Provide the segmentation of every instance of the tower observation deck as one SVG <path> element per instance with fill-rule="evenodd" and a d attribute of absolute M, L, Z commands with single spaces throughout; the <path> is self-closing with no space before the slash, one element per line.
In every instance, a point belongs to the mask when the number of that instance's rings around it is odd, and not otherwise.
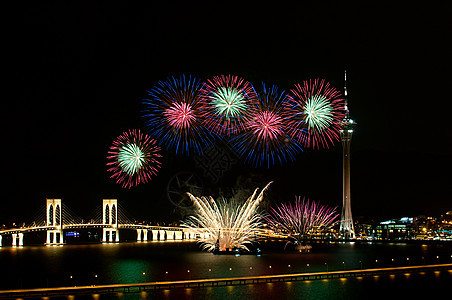
<path fill-rule="evenodd" d="M 351 209 L 350 177 L 350 150 L 352 137 L 353 133 L 356 123 L 351 119 L 348 107 L 347 93 L 346 78 L 346 70 L 345 73 L 345 82 L 344 86 L 345 106 L 345 117 L 342 122 L 342 128 L 340 131 L 341 140 L 343 149 L 343 156 L 342 154 L 343 162 L 343 205 L 341 217 L 340 229 L 340 233 L 344 238 L 349 239 L 354 239 L 355 237 L 354 227 Z"/>

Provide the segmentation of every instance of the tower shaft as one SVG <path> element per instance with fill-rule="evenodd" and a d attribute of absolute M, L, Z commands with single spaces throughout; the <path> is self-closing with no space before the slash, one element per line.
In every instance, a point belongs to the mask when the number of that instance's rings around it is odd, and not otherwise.
<path fill-rule="evenodd" d="M 341 132 L 341 138 L 343 149 L 343 205 L 341 217 L 340 229 L 340 233 L 346 238 L 355 238 L 355 234 L 351 209 L 350 177 L 350 149 L 353 130 L 344 128 Z"/>

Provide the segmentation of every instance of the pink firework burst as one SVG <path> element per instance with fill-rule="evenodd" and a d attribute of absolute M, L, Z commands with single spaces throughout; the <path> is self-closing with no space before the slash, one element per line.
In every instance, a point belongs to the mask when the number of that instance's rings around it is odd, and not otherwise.
<path fill-rule="evenodd" d="M 258 99 L 253 103 L 245 120 L 243 131 L 232 139 L 232 145 L 240 155 L 244 158 L 246 162 L 258 167 L 263 166 L 269 167 L 275 164 L 281 164 L 287 161 L 294 160 L 295 156 L 301 149 L 298 143 L 290 139 L 286 132 L 283 114 L 284 103 L 286 96 L 284 92 L 279 92 L 277 87 L 266 88 L 263 83 L 262 92 L 256 93 Z"/>
<path fill-rule="evenodd" d="M 280 231 L 291 236 L 297 241 L 301 243 L 312 235 L 322 233 L 336 224 L 339 215 L 336 211 L 336 207 L 330 207 L 308 199 L 299 197 L 296 197 L 295 202 L 291 202 L 280 204 L 271 209 L 269 216 L 265 217 L 270 227 L 276 231 Z"/>
<path fill-rule="evenodd" d="M 192 123 L 196 121 L 196 117 L 191 105 L 187 103 L 179 103 L 175 102 L 172 106 L 166 109 L 163 113 L 167 120 L 170 126 L 172 126 L 178 129 L 185 129 L 189 127 Z"/>
<path fill-rule="evenodd" d="M 139 129 L 133 129 L 120 135 L 113 143 L 108 152 L 107 161 L 108 170 L 111 174 L 110 178 L 116 179 L 116 182 L 126 188 L 130 188 L 139 184 L 148 182 L 151 178 L 157 174 L 161 166 L 160 160 L 162 156 L 160 153 L 160 149 L 155 140 L 151 139 L 148 135 L 141 133 Z"/>
<path fill-rule="evenodd" d="M 319 149 L 320 147 L 327 148 L 336 141 L 339 141 L 341 123 L 345 116 L 345 103 L 341 93 L 327 82 L 323 79 L 316 79 L 302 82 L 302 84 L 296 84 L 288 96 L 288 100 L 285 104 L 285 118 L 288 125 L 288 132 L 290 136 L 307 147 L 315 148 Z"/>
<path fill-rule="evenodd" d="M 159 81 L 148 93 L 148 97 L 143 99 L 145 124 L 149 135 L 158 140 L 160 144 L 168 150 L 173 150 L 177 154 L 202 154 L 204 149 L 211 146 L 216 137 L 208 130 L 204 124 L 203 109 L 200 93 L 202 86 L 202 82 L 194 77 L 182 75 L 181 76 L 168 78 L 166 81 Z"/>
<path fill-rule="evenodd" d="M 284 135 L 283 130 L 283 120 L 281 116 L 279 116 L 277 112 L 273 111 L 258 111 L 253 114 L 252 121 L 248 122 L 250 129 L 257 138 L 262 140 L 267 141 L 277 140 L 279 137 Z"/>

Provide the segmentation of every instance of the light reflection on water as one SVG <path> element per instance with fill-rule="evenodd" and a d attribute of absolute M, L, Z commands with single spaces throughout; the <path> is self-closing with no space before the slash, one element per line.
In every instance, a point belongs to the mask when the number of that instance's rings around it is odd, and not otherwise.
<path fill-rule="evenodd" d="M 358 243 L 350 244 L 314 245 L 313 253 L 303 254 L 282 251 L 276 243 L 265 246 L 266 252 L 260 257 L 253 255 L 229 256 L 216 256 L 209 253 L 201 252 L 196 244 L 184 242 L 174 243 L 150 243 L 97 244 L 91 245 L 67 245 L 63 247 L 27 246 L 20 248 L 0 247 L 0 263 L 4 270 L 0 283 L 1 289 L 121 283 L 133 283 L 170 280 L 205 278 L 214 278 L 272 274 L 327 271 L 339 270 L 404 265 L 408 265 L 407 256 L 411 265 L 430 263 L 435 263 L 440 258 L 445 262 L 450 262 L 452 251 L 449 245 L 387 244 L 375 243 L 371 245 Z M 360 294 L 366 288 L 380 291 L 383 287 L 395 290 L 399 286 L 408 286 L 416 291 L 417 286 L 411 287 L 413 281 L 423 280 L 431 285 L 429 289 L 435 288 L 437 282 L 447 282 L 446 287 L 452 283 L 450 271 L 433 273 L 389 276 L 350 279 L 283 283 L 272 283 L 244 286 L 167 290 L 137 294 L 105 295 L 93 295 L 89 297 L 63 298 L 67 299 L 152 299 L 156 298 L 169 299 L 197 298 L 220 299 L 244 299 L 293 298 L 303 294 L 303 299 L 339 299 L 350 289 L 355 292 L 349 294 L 347 299 L 359 299 L 354 294 Z M 366 296 L 372 298 L 376 292 Z M 426 286 L 422 281 L 420 286 Z"/>

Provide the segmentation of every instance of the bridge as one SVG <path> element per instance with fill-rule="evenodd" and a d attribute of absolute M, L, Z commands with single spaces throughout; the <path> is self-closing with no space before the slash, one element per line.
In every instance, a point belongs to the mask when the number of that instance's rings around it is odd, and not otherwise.
<path fill-rule="evenodd" d="M 146 241 L 150 240 L 155 241 L 178 240 L 194 239 L 202 233 L 191 230 L 181 227 L 159 226 L 135 224 L 126 217 L 119 209 L 117 199 L 102 199 L 102 212 L 89 222 L 85 222 L 79 217 L 73 214 L 71 210 L 63 206 L 61 199 L 46 199 L 45 215 L 42 221 L 34 221 L 30 225 L 17 228 L 4 229 L 0 230 L 0 247 L 3 246 L 3 236 L 11 235 L 12 247 L 24 246 L 24 235 L 28 233 L 39 231 L 47 231 L 45 245 L 64 245 L 64 230 L 71 230 L 87 228 L 102 228 L 102 235 L 101 242 L 106 243 L 119 242 L 119 230 L 136 230 L 137 236 L 137 241 Z"/>

